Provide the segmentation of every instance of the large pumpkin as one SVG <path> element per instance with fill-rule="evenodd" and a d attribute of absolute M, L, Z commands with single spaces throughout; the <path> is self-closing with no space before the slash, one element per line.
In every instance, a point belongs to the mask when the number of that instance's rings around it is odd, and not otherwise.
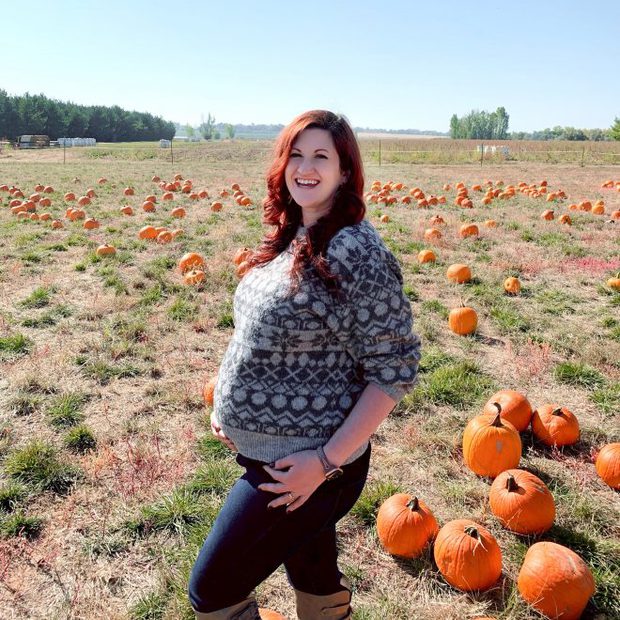
<path fill-rule="evenodd" d="M 489 531 L 484 527 L 468 519 L 458 519 L 446 523 L 440 530 L 436 538 L 434 546 L 434 555 L 435 561 L 441 573 L 448 583 L 457 588 L 464 591 L 485 590 L 489 588 L 499 579 L 502 569 L 502 556 L 498 543 Z"/>
<path fill-rule="evenodd" d="M 571 445 L 579 441 L 580 429 L 578 421 L 575 415 L 569 410 L 556 404 L 546 404 L 536 409 L 533 413 L 531 422 L 534 435 L 545 444 L 549 446 L 556 446 Z"/>
<path fill-rule="evenodd" d="M 492 513 L 501 521 L 504 526 L 512 531 L 522 534 L 541 534 L 552 527 L 555 517 L 555 504 L 552 494 L 542 480 L 533 474 L 524 470 L 516 469 L 509 469 L 499 474 L 492 484 L 489 493 L 489 501 Z"/>
<path fill-rule="evenodd" d="M 549 618 L 565 620 L 578 620 L 595 590 L 595 585 L 593 575 L 583 559 L 571 550 L 559 544 L 547 541 L 534 543 L 526 553 L 518 578 L 517 584 L 521 596 L 534 608 Z"/>
<path fill-rule="evenodd" d="M 449 266 L 446 273 L 446 276 L 450 281 L 458 283 L 465 283 L 470 281 L 472 276 L 471 270 L 468 265 L 456 263 Z"/>
<path fill-rule="evenodd" d="M 193 269 L 202 269 L 205 264 L 205 259 L 199 254 L 194 252 L 190 252 L 183 255 L 179 262 L 178 267 L 182 274 Z"/>
<path fill-rule="evenodd" d="M 477 324 L 477 313 L 473 308 L 465 306 L 461 306 L 450 311 L 448 321 L 450 330 L 459 335 L 467 335 L 472 333 L 476 330 Z"/>
<path fill-rule="evenodd" d="M 595 467 L 598 474 L 604 482 L 614 489 L 620 489 L 620 443 L 612 443 L 603 446 L 598 455 L 595 462 Z"/>
<path fill-rule="evenodd" d="M 518 431 L 511 423 L 501 419 L 501 407 L 496 403 L 496 415 L 479 415 L 470 420 L 465 429 L 463 437 L 463 454 L 466 465 L 476 474 L 494 478 L 503 471 L 517 467 L 521 457 L 522 445 Z"/>
<path fill-rule="evenodd" d="M 514 390 L 509 389 L 505 389 L 497 392 L 488 400 L 483 409 L 483 413 L 492 415 L 497 413 L 497 407 L 493 404 L 498 402 L 501 407 L 501 418 L 511 423 L 520 432 L 524 432 L 530 423 L 532 415 L 532 408 L 527 398 L 522 394 Z"/>
<path fill-rule="evenodd" d="M 427 545 L 437 534 L 439 527 L 434 515 L 425 503 L 417 498 L 405 493 L 397 493 L 384 501 L 379 510 L 377 517 L 377 534 L 384 549 L 393 555 L 409 558 L 418 557 Z"/>

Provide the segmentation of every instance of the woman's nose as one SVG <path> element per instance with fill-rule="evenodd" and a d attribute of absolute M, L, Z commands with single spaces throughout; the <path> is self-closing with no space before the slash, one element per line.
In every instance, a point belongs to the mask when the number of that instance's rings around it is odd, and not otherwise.
<path fill-rule="evenodd" d="M 301 174 L 302 173 L 309 171 L 313 169 L 313 165 L 312 161 L 305 158 L 301 158 L 298 164 L 298 170 Z"/>

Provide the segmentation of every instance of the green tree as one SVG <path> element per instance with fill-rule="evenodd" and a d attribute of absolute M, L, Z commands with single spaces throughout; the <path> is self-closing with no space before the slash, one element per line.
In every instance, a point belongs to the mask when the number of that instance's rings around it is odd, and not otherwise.
<path fill-rule="evenodd" d="M 228 139 L 233 139 L 235 135 L 235 129 L 233 125 L 231 124 L 227 124 L 225 125 L 226 135 Z"/>
<path fill-rule="evenodd" d="M 205 140 L 211 140 L 214 136 L 215 131 L 214 128 L 215 122 L 215 118 L 209 113 L 206 121 L 203 121 L 199 127 L 199 131 Z"/>
<path fill-rule="evenodd" d="M 189 139 L 192 139 L 195 135 L 195 131 L 194 127 L 189 124 L 186 124 L 185 127 L 185 132 Z"/>
<path fill-rule="evenodd" d="M 614 123 L 610 129 L 610 134 L 613 140 L 620 140 L 620 118 L 616 117 L 614 121 Z"/>

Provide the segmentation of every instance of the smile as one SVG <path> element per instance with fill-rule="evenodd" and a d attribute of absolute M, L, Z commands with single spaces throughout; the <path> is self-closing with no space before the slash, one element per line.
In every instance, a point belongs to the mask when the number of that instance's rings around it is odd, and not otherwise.
<path fill-rule="evenodd" d="M 319 181 L 307 179 L 296 179 L 296 183 L 301 186 L 312 187 L 318 185 Z"/>

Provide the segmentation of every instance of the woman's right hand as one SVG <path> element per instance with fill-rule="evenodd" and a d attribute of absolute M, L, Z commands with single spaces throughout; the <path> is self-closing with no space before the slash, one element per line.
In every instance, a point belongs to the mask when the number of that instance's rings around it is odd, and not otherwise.
<path fill-rule="evenodd" d="M 217 439 L 223 443 L 230 449 L 235 452 L 237 452 L 237 449 L 234 443 L 226 436 L 217 422 L 215 418 L 214 412 L 212 411 L 210 416 L 211 428 L 213 434 Z"/>

